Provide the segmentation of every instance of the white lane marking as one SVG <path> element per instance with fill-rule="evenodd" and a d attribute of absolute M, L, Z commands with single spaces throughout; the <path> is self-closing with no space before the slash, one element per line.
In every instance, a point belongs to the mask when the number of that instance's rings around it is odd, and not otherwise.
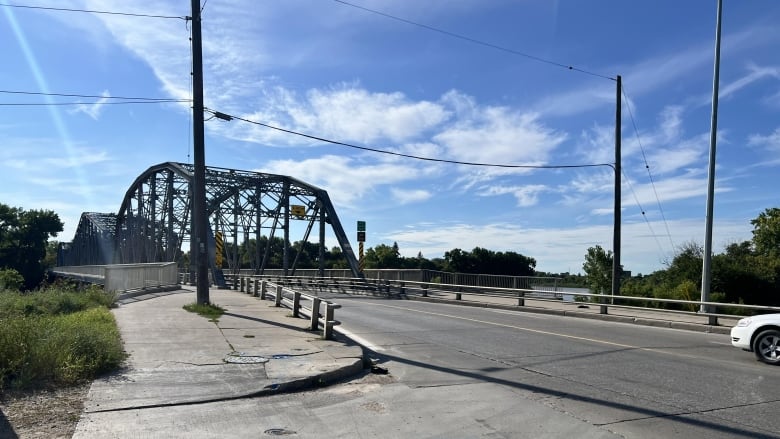
<path fill-rule="evenodd" d="M 344 328 L 342 324 L 333 329 L 338 332 L 351 339 L 360 345 L 364 347 L 373 351 L 383 351 L 383 348 L 370 342 L 364 338 Z"/>
<path fill-rule="evenodd" d="M 513 315 L 531 318 L 534 319 L 542 319 L 546 318 L 546 316 L 536 315 L 519 311 L 513 311 L 493 309 L 487 309 L 491 312 L 503 314 Z"/>
<path fill-rule="evenodd" d="M 653 348 L 648 348 L 632 345 L 624 344 L 598 339 L 591 338 L 559 333 L 512 325 L 469 318 L 441 313 L 425 311 L 390 305 L 375 303 L 372 305 L 425 314 L 467 321 L 489 325 L 514 329 L 529 332 L 571 339 L 591 342 L 616 347 L 664 354 L 672 356 L 701 360 L 707 358 L 697 356 L 666 351 Z"/>

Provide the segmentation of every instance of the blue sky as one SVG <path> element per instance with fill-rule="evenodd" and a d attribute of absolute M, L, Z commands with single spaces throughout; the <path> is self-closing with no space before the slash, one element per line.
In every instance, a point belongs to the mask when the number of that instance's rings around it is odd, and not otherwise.
<path fill-rule="evenodd" d="M 205 106 L 221 112 L 333 140 L 394 152 L 456 161 L 530 165 L 596 164 L 614 162 L 615 81 L 603 78 L 621 75 L 627 100 L 623 106 L 622 263 L 635 274 L 660 270 L 681 244 L 704 241 L 716 0 L 677 1 L 353 0 L 353 4 L 510 50 L 495 49 L 330 0 L 207 0 L 203 9 Z M 53 209 L 66 224 L 58 240 L 71 241 L 82 211 L 116 212 L 129 185 L 148 167 L 166 161 L 192 161 L 191 111 L 187 103 L 110 105 L 117 96 L 186 99 L 191 98 L 189 28 L 183 20 L 0 7 L 1 91 L 106 96 L 98 99 L 0 93 L 0 202 L 28 209 Z M 587 248 L 596 245 L 612 250 L 613 171 L 606 166 L 574 169 L 514 169 L 466 166 L 415 160 L 322 143 L 243 122 L 212 119 L 206 122 L 206 165 L 289 175 L 328 190 L 351 240 L 357 219 L 367 221 L 367 247 L 397 242 L 404 256 L 440 257 L 452 248 L 512 251 L 536 258 L 538 271 L 580 273 Z M 774 0 L 724 1 L 724 12 L 713 246 L 716 253 L 732 242 L 751 239 L 751 220 L 766 208 L 780 206 L 776 177 L 780 163 L 780 3 Z M 190 16 L 189 1 L 7 1 L 4 3 L 173 16 Z M 579 69 L 571 70 L 517 54 L 512 51 Z M 83 105 L 7 105 L 69 102 Z"/>

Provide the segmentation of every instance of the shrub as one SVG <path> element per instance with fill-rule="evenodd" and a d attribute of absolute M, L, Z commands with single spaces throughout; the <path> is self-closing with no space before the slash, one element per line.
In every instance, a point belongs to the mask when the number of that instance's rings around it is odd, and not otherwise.
<path fill-rule="evenodd" d="M 119 367 L 126 356 L 122 348 L 121 338 L 113 316 L 108 308 L 114 303 L 115 296 L 106 294 L 100 288 L 92 288 L 82 291 L 52 287 L 46 290 L 29 293 L 8 292 L 0 293 L 0 317 L 2 321 L 0 328 L 0 388 L 7 386 L 18 388 L 40 387 L 48 385 L 67 385 L 90 379 Z"/>
<path fill-rule="evenodd" d="M 0 272 L 0 290 L 8 290 L 17 291 L 23 287 L 24 283 L 24 278 L 17 270 L 13 269 L 2 269 Z"/>

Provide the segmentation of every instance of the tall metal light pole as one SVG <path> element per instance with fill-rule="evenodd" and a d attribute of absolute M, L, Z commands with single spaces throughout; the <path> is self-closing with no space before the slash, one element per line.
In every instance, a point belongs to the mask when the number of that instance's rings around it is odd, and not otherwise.
<path fill-rule="evenodd" d="M 715 60 L 714 70 L 712 104 L 709 160 L 708 177 L 708 188 L 707 195 L 705 237 L 703 253 L 702 281 L 701 290 L 701 302 L 709 302 L 711 282 L 712 238 L 715 170 L 716 160 L 717 119 L 718 107 L 719 73 L 720 57 L 722 0 L 718 0 L 717 6 Z M 709 315 L 709 325 L 717 325 L 717 317 Z M 709 311 L 709 305 L 701 303 L 700 312 L 705 313 Z"/>
<path fill-rule="evenodd" d="M 192 30 L 193 123 L 194 165 L 191 240 L 196 243 L 196 254 L 190 256 L 196 259 L 197 273 L 196 277 L 197 287 L 197 304 L 209 304 L 209 298 L 207 237 L 208 223 L 206 208 L 205 179 L 205 157 L 203 87 L 202 45 L 200 4 L 200 0 L 191 0 Z"/>

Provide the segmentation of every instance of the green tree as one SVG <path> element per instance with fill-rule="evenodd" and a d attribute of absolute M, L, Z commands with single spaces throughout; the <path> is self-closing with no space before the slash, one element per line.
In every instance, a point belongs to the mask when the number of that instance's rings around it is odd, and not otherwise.
<path fill-rule="evenodd" d="M 25 279 L 25 288 L 30 289 L 35 288 L 43 281 L 45 274 L 44 260 L 46 256 L 48 238 L 54 237 L 63 230 L 63 224 L 55 212 L 47 210 L 34 210 L 26 211 L 20 208 L 14 208 L 0 203 L 0 268 L 12 268 L 19 272 Z"/>
<path fill-rule="evenodd" d="M 384 244 L 380 244 L 367 250 L 364 258 L 366 268 L 386 269 L 389 268 L 400 268 L 401 264 L 400 253 L 397 243 L 394 243 L 393 246 L 388 246 Z"/>
<path fill-rule="evenodd" d="M 606 293 L 611 291 L 613 258 L 612 251 L 607 251 L 597 244 L 595 247 L 588 248 L 583 265 L 583 269 L 586 274 L 588 288 L 594 293 Z"/>
<path fill-rule="evenodd" d="M 780 208 L 770 208 L 759 214 L 757 218 L 750 221 L 754 227 L 752 240 L 757 253 L 774 257 L 780 257 Z"/>

